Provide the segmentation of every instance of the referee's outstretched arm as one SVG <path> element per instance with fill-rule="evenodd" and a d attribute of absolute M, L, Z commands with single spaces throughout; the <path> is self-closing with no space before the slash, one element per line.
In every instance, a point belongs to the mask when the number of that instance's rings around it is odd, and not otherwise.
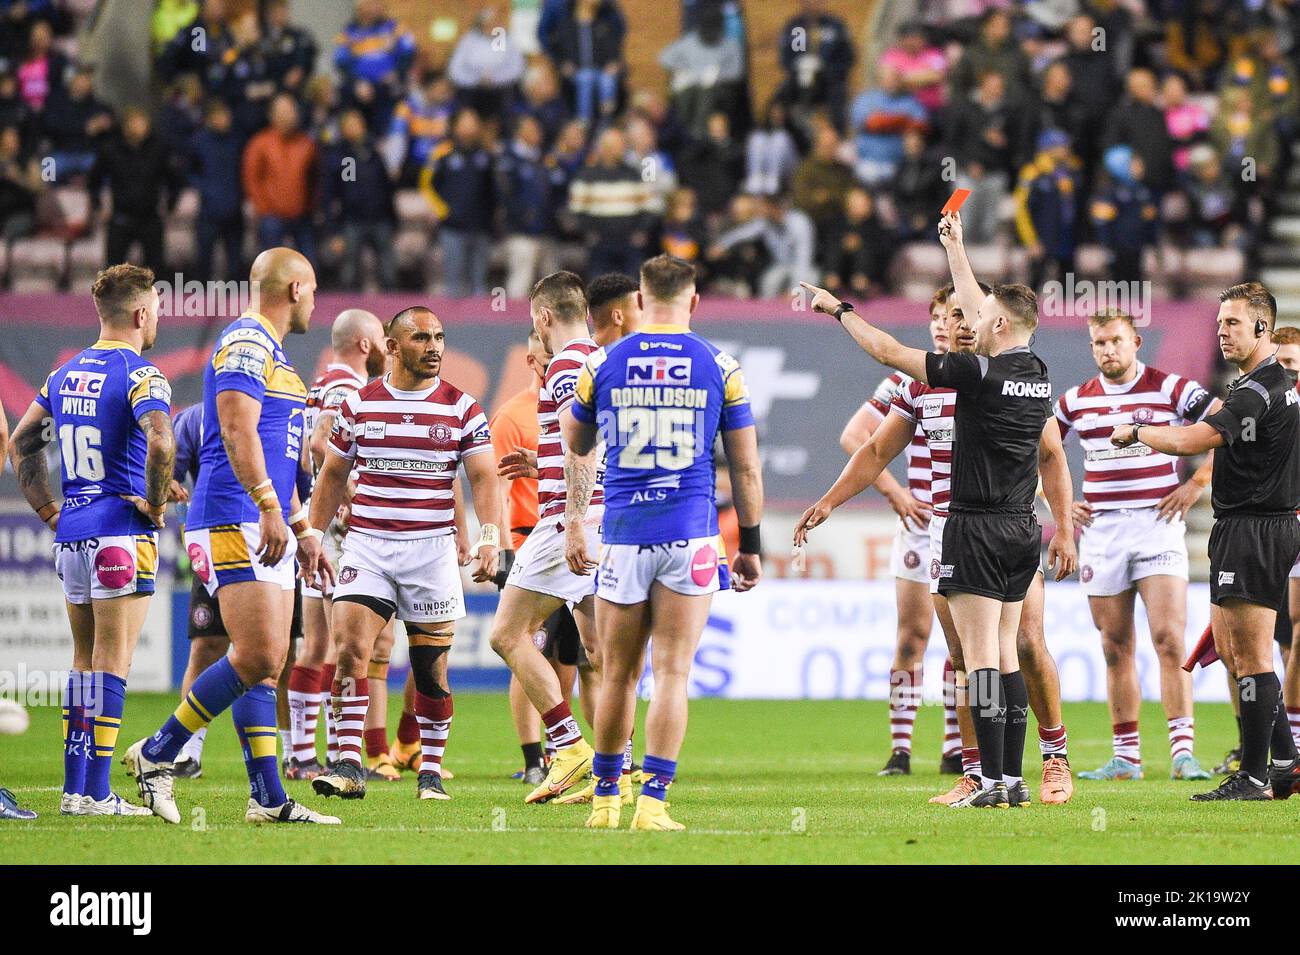
<path fill-rule="evenodd" d="M 1110 440 L 1117 447 L 1126 447 L 1139 442 L 1156 451 L 1177 456 L 1189 456 L 1205 453 L 1213 449 L 1224 447 L 1227 442 L 1224 433 L 1204 421 L 1185 426 L 1120 425 L 1113 430 Z"/>
<path fill-rule="evenodd" d="M 898 370 L 917 380 L 929 383 L 926 374 L 926 352 L 903 344 L 883 330 L 874 327 L 856 313 L 851 304 L 845 303 L 826 290 L 801 281 L 800 285 L 813 295 L 811 307 L 815 311 L 835 316 L 863 350 L 880 363 Z"/>

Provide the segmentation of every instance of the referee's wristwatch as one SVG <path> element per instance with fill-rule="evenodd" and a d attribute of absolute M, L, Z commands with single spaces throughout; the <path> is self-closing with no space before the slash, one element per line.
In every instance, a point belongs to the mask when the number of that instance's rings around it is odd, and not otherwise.
<path fill-rule="evenodd" d="M 842 317 L 845 312 L 856 311 L 854 306 L 851 302 L 842 301 L 833 311 L 832 313 L 836 320 L 842 322 Z"/>

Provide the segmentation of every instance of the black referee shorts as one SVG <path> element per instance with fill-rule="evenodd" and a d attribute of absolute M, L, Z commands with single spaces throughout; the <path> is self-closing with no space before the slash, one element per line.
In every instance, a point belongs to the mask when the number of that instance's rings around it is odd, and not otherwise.
<path fill-rule="evenodd" d="M 546 658 L 568 666 L 588 666 L 589 662 L 579 634 L 575 619 L 567 606 L 562 606 L 549 616 L 543 624 L 546 639 L 541 651 Z"/>
<path fill-rule="evenodd" d="M 1289 574 L 1300 553 L 1300 522 L 1294 514 L 1277 516 L 1230 516 L 1216 520 L 1209 538 L 1211 603 L 1216 605 L 1233 598 L 1278 610 L 1287 591 Z"/>
<path fill-rule="evenodd" d="M 1010 603 L 1023 600 L 1040 564 L 1041 527 L 1031 512 L 962 512 L 951 513 L 944 526 L 941 557 L 937 567 L 932 561 L 932 575 L 937 574 L 939 594 L 970 593 Z"/>
<path fill-rule="evenodd" d="M 195 576 L 192 581 L 190 596 L 187 632 L 188 639 L 215 637 L 228 637 L 221 613 L 217 597 L 209 595 L 204 584 Z M 302 581 L 296 581 L 290 637 L 295 640 L 303 636 L 303 612 Z"/>

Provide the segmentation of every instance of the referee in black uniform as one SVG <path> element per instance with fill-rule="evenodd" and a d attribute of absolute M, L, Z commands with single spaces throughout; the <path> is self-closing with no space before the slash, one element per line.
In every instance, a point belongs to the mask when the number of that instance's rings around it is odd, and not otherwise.
<path fill-rule="evenodd" d="M 1018 782 L 1014 796 L 1008 793 L 1003 768 L 1020 773 L 1029 700 L 1015 650 L 1022 603 L 1039 565 L 1041 530 L 1033 512 L 1042 442 L 1060 449 L 1060 433 L 1052 418 L 1052 389 L 1045 365 L 1027 346 L 1038 322 L 1035 292 L 1023 285 L 997 285 L 985 296 L 979 287 L 962 246 L 960 215 L 950 212 L 939 223 L 940 238 L 947 251 L 958 302 L 966 315 L 975 315 L 975 353 L 934 354 L 906 346 L 870 324 L 828 292 L 804 284 L 813 293 L 812 309 L 835 315 L 863 349 L 875 359 L 933 387 L 956 389 L 950 513 L 943 536 L 938 589 L 948 600 L 968 672 L 968 696 L 980 751 L 982 787 L 954 806 L 1002 808 L 1028 803 Z M 1072 490 L 1067 476 L 1046 490 L 1058 525 L 1049 547 L 1049 566 L 1055 568 L 1058 581 L 1074 571 L 1077 560 L 1071 513 Z"/>
<path fill-rule="evenodd" d="M 1300 766 L 1281 698 L 1281 685 L 1273 666 L 1272 645 L 1277 613 L 1288 586 L 1288 576 L 1300 553 L 1300 405 L 1293 381 L 1276 359 L 1271 337 L 1276 317 L 1276 300 L 1261 283 L 1247 282 L 1222 291 L 1217 319 L 1219 345 L 1226 361 L 1240 370 L 1221 409 L 1195 425 L 1177 427 L 1126 425 L 1115 428 L 1110 441 L 1120 448 L 1139 442 L 1157 451 L 1177 455 L 1196 455 L 1215 448 L 1211 501 L 1216 521 L 1209 540 L 1211 602 L 1220 610 L 1237 679 L 1242 739 L 1241 767 L 1215 790 L 1190 797 L 1196 801 L 1270 799 L 1265 782 L 1271 785 L 1273 798 L 1287 799 L 1297 782 Z"/>

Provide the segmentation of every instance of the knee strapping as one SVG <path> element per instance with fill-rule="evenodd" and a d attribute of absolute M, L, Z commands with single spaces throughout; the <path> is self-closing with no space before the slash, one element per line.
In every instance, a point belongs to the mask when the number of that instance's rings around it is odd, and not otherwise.
<path fill-rule="evenodd" d="M 431 698 L 442 698 L 450 695 L 448 690 L 437 683 L 434 673 L 437 660 L 449 651 L 449 646 L 413 645 L 408 649 L 412 676 L 417 692 Z"/>

